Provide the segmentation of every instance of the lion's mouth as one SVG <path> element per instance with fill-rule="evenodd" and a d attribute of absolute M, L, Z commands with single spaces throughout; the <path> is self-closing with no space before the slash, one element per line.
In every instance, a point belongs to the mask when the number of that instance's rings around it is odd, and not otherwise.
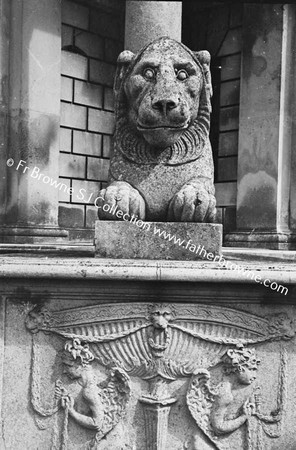
<path fill-rule="evenodd" d="M 141 131 L 145 130 L 149 131 L 166 129 L 171 130 L 183 130 L 188 128 L 189 124 L 187 121 L 186 123 L 178 126 L 167 125 L 149 126 L 145 126 L 142 124 L 138 123 L 137 125 L 137 129 Z"/>

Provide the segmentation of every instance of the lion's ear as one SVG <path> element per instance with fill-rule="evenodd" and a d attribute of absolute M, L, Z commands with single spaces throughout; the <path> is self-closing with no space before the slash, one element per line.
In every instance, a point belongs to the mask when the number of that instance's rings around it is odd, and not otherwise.
<path fill-rule="evenodd" d="M 121 52 L 117 60 L 117 66 L 114 83 L 114 90 L 116 94 L 119 89 L 120 89 L 121 82 L 123 78 L 125 73 L 135 56 L 135 54 L 130 51 L 126 50 L 122 52 Z"/>
<path fill-rule="evenodd" d="M 195 55 L 200 62 L 201 64 L 205 64 L 209 66 L 210 65 L 211 57 L 210 53 L 208 51 L 204 50 L 202 51 L 194 52 Z"/>
<path fill-rule="evenodd" d="M 198 60 L 202 65 L 204 72 L 206 83 L 206 87 L 211 97 L 213 93 L 212 88 L 211 75 L 210 70 L 210 66 L 211 56 L 209 52 L 205 50 L 202 51 L 194 52 L 195 55 Z"/>

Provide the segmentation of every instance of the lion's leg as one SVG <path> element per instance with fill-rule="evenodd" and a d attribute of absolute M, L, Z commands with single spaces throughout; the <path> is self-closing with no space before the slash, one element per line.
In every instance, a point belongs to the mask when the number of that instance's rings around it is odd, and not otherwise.
<path fill-rule="evenodd" d="M 145 220 L 145 202 L 140 193 L 127 182 L 119 181 L 112 181 L 108 187 L 100 191 L 96 203 L 99 219 L 104 220 L 124 220 L 129 221 L 133 216 L 138 219 Z"/>
<path fill-rule="evenodd" d="M 216 201 L 213 193 L 214 189 L 212 185 L 210 184 L 208 179 L 193 180 L 184 185 L 173 197 L 170 202 L 168 210 L 168 221 L 181 222 L 214 222 L 216 215 Z"/>
<path fill-rule="evenodd" d="M 209 204 L 207 214 L 205 218 L 205 222 L 210 223 L 215 223 L 217 219 L 216 200 L 215 196 L 211 194 L 209 194 L 210 198 L 209 199 Z"/>

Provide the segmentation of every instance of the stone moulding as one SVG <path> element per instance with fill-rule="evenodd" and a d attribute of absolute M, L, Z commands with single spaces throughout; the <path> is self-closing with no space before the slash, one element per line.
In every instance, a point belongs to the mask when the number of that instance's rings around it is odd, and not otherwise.
<path fill-rule="evenodd" d="M 127 376 L 139 378 L 146 381 L 148 388 L 139 399 L 142 406 L 146 430 L 146 450 L 165 450 L 170 410 L 178 399 L 169 395 L 169 385 L 179 379 L 190 378 L 189 393 L 195 385 L 194 393 L 199 399 L 210 378 L 209 371 L 220 366 L 226 351 L 249 354 L 248 346 L 259 346 L 268 342 L 289 340 L 295 336 L 294 322 L 283 313 L 263 317 L 229 308 L 212 305 L 171 303 L 142 303 L 131 303 L 103 304 L 59 311 L 50 311 L 38 306 L 32 306 L 26 318 L 27 329 L 33 333 L 32 371 L 31 400 L 34 411 L 40 416 L 54 416 L 62 405 L 56 402 L 49 411 L 42 406 L 40 383 L 40 364 L 36 355 L 36 340 L 39 332 L 59 336 L 64 343 L 69 342 L 71 348 L 89 349 L 96 363 L 106 367 L 115 366 Z M 286 395 L 286 362 L 284 350 L 282 350 L 277 397 L 278 411 L 272 415 L 261 413 L 259 405 L 254 413 L 246 414 L 246 421 L 250 435 L 254 430 L 254 426 L 262 430 L 270 437 L 277 437 L 280 433 Z M 208 431 L 194 415 L 191 398 L 187 405 L 198 427 L 208 436 L 213 436 L 209 416 L 211 409 L 215 410 L 215 403 L 210 404 L 206 414 Z M 63 407 L 69 406 L 69 414 L 82 425 L 86 420 L 78 417 L 70 400 L 64 400 Z M 98 436 L 104 436 L 97 431 L 91 448 L 100 448 Z M 278 433 L 268 429 L 268 423 L 273 424 L 278 422 Z M 223 448 L 219 443 L 219 436 L 214 435 L 213 442 L 218 442 L 215 448 Z M 64 424 L 63 438 L 66 443 L 67 420 Z M 82 368 L 77 368 L 77 377 L 84 377 Z M 57 379 L 56 389 L 62 389 Z M 248 450 L 258 448 L 248 444 Z M 251 425 L 255 416 L 257 421 L 253 427 Z M 118 421 L 124 412 L 121 407 Z M 116 425 L 115 421 L 108 432 Z M 72 365 L 78 361 L 71 361 Z M 79 359 L 74 351 L 75 358 Z"/>
<path fill-rule="evenodd" d="M 28 279 L 32 278 L 45 280 L 52 279 L 82 280 L 123 280 L 175 282 L 182 281 L 201 283 L 239 283 L 246 286 L 257 285 L 258 293 L 262 299 L 262 291 L 266 291 L 260 284 L 255 284 L 249 272 L 256 271 L 262 280 L 271 278 L 278 283 L 290 285 L 296 284 L 296 275 L 295 254 L 284 255 L 272 252 L 269 257 L 263 255 L 263 261 L 255 263 L 250 259 L 244 260 L 242 253 L 236 251 L 230 256 L 227 250 L 223 249 L 224 258 L 237 263 L 243 267 L 247 275 L 243 277 L 239 271 L 221 268 L 209 261 L 198 261 L 194 262 L 182 261 L 155 261 L 95 259 L 76 258 L 72 259 L 48 258 L 22 258 L 4 257 L 0 258 L 0 277 L 7 279 L 15 278 L 22 279 Z M 249 301 L 251 297 L 241 292 L 240 297 Z M 286 298 L 294 299 L 292 291 Z"/>

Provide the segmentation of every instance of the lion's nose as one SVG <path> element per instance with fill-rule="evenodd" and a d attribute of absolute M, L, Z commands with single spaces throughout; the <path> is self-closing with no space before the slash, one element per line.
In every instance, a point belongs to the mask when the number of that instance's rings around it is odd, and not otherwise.
<path fill-rule="evenodd" d="M 164 113 L 177 107 L 177 103 L 175 100 L 171 99 L 156 99 L 152 101 L 152 108 Z"/>

